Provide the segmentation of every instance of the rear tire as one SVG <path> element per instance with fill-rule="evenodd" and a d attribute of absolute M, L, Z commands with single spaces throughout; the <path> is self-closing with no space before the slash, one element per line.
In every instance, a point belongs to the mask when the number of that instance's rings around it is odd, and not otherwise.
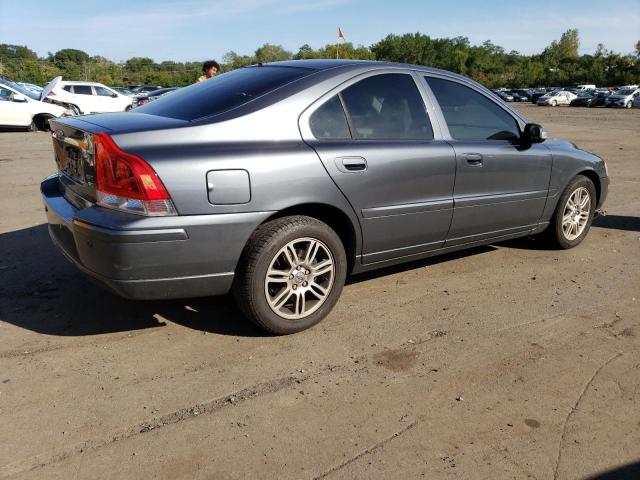
<path fill-rule="evenodd" d="M 592 180 L 582 175 L 578 175 L 568 185 L 561 196 L 549 226 L 545 232 L 547 239 L 552 246 L 563 249 L 573 248 L 583 241 L 589 230 L 594 216 L 596 204 L 596 190 Z"/>
<path fill-rule="evenodd" d="M 321 321 L 332 309 L 340 296 L 346 276 L 347 264 L 344 246 L 335 231 L 324 223 L 314 218 L 303 216 L 290 216 L 273 220 L 259 227 L 253 234 L 245 247 L 236 271 L 232 292 L 238 307 L 247 318 L 262 328 L 274 334 L 289 334 L 307 329 Z"/>

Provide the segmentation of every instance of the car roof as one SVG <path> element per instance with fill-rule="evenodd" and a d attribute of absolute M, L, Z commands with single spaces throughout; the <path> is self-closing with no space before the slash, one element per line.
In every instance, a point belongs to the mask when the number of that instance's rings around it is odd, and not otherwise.
<path fill-rule="evenodd" d="M 98 82 L 82 81 L 71 81 L 63 80 L 59 83 L 64 84 L 74 85 L 77 84 L 83 85 L 87 85 L 106 86 Z"/>
<path fill-rule="evenodd" d="M 429 73 L 436 73 L 468 80 L 469 78 L 449 71 L 426 66 L 403 63 L 389 62 L 369 60 L 351 60 L 329 59 L 309 59 L 307 60 L 295 60 L 275 62 L 264 64 L 266 66 L 275 66 L 294 67 L 311 69 L 321 71 L 336 68 L 340 68 L 344 70 L 356 70 L 365 68 L 370 69 L 399 68 L 410 70 L 417 70 Z"/>

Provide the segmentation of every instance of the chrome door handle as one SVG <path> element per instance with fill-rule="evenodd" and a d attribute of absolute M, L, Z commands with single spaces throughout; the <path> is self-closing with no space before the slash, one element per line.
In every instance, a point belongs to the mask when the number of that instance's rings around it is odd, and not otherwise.
<path fill-rule="evenodd" d="M 464 157 L 469 165 L 482 165 L 483 159 L 483 158 L 482 154 L 476 153 L 466 153 L 468 154 L 464 154 Z"/>

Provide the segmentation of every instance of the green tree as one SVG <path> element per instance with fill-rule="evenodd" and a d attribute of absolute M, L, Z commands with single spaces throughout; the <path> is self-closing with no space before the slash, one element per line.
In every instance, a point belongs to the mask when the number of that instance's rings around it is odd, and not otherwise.
<path fill-rule="evenodd" d="M 90 56 L 86 52 L 76 49 L 63 49 L 56 52 L 53 56 L 53 61 L 58 67 L 63 68 L 68 65 L 82 65 L 90 60 Z"/>
<path fill-rule="evenodd" d="M 266 63 L 278 61 L 289 60 L 293 59 L 293 54 L 285 49 L 280 45 L 276 45 L 265 43 L 264 45 L 258 48 L 255 52 L 255 58 L 258 63 Z"/>

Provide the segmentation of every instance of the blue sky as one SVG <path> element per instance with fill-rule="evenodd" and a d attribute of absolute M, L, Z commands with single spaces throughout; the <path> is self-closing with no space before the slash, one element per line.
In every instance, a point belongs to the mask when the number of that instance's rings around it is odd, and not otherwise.
<path fill-rule="evenodd" d="M 241 54 L 249 54 L 265 42 L 280 44 L 295 53 L 302 44 L 307 43 L 316 48 L 336 41 L 336 30 L 340 25 L 348 41 L 368 46 L 390 33 L 420 32 L 435 37 L 467 36 L 475 45 L 488 39 L 506 49 L 529 54 L 538 52 L 569 28 L 579 28 L 582 53 L 592 53 L 599 42 L 616 52 L 629 53 L 640 36 L 640 0 L 624 0 L 607 3 L 600 1 L 506 1 L 490 0 L 482 2 L 467 0 L 440 2 L 429 0 L 195 0 L 118 0 L 50 1 L 32 0 L 24 4 L 10 0 L 0 0 L 0 43 L 27 45 L 41 55 L 64 48 L 79 48 L 92 55 L 100 55 L 118 61 L 135 56 L 147 56 L 159 61 L 168 59 L 200 61 L 207 58 L 221 59 L 224 53 L 233 50 Z"/>

